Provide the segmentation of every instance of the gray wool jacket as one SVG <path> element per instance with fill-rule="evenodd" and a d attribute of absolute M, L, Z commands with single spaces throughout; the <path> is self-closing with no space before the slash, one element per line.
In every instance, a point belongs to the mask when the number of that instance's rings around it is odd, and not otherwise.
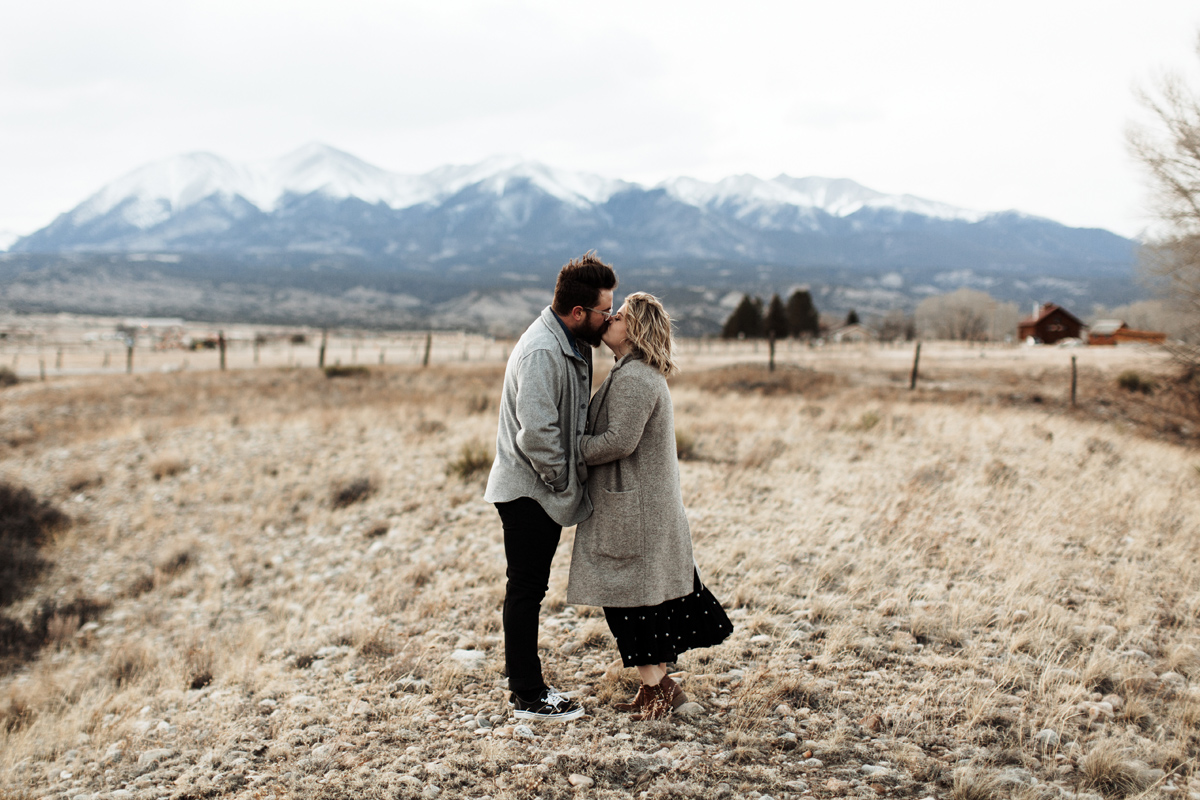
<path fill-rule="evenodd" d="M 578 355 L 549 305 L 520 338 L 508 360 L 504 378 L 495 455 L 484 496 L 487 502 L 498 503 L 529 497 L 537 501 L 553 520 L 563 526 L 576 525 L 593 511 L 586 489 L 588 471 L 579 448 L 579 439 L 584 431 L 590 390 L 591 348 L 581 343 Z"/>
<path fill-rule="evenodd" d="M 682 502 L 671 399 L 665 377 L 657 370 L 629 354 L 618 361 L 590 403 L 586 433 L 579 444 L 590 470 L 588 491 L 594 508 L 592 515 L 577 525 L 567 591 L 567 603 L 614 607 L 653 606 L 691 593 L 694 565 L 690 531 Z"/>

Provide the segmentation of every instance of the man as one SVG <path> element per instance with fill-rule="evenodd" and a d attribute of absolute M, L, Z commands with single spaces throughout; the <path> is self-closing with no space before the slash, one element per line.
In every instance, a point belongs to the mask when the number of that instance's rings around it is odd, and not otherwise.
<path fill-rule="evenodd" d="M 575 525 L 590 515 L 592 508 L 586 489 L 587 470 L 578 447 L 586 422 L 592 382 L 592 347 L 598 347 L 613 311 L 613 291 L 618 281 L 612 268 L 590 253 L 563 266 L 558 276 L 552 305 L 544 309 L 519 340 L 507 362 L 500 408 L 496 453 L 484 498 L 496 505 L 502 522 L 507 568 L 503 621 L 507 672 L 516 718 L 531 720 L 569 720 L 583 715 L 583 707 L 547 686 L 543 679 L 537 644 L 540 604 L 547 591 L 552 560 L 564 526 Z"/>

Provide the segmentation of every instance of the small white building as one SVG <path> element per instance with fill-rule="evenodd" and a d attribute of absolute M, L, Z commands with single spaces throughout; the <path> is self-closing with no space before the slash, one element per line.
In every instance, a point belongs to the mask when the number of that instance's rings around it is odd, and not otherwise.
<path fill-rule="evenodd" d="M 860 323 L 854 323 L 837 329 L 831 332 L 828 337 L 831 342 L 838 343 L 858 343 L 875 341 L 878 335 L 870 328 Z"/>

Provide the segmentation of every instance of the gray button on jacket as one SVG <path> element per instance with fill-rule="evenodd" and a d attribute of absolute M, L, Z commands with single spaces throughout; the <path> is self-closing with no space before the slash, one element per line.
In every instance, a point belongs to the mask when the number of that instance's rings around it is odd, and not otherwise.
<path fill-rule="evenodd" d="M 486 501 L 496 503 L 529 497 L 537 501 L 553 520 L 564 527 L 574 525 L 591 515 L 592 506 L 586 490 L 587 468 L 579 448 L 579 440 L 584 428 L 590 394 L 591 348 L 581 344 L 582 355 L 576 353 L 549 305 L 520 338 L 508 360 L 503 384 L 495 458 L 484 495 Z"/>

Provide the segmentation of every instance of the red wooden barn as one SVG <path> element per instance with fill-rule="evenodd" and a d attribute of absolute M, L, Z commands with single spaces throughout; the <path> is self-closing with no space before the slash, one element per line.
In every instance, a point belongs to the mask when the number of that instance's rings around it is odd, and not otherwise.
<path fill-rule="evenodd" d="M 1130 328 L 1123 320 L 1098 320 L 1089 330 L 1089 345 L 1113 345 L 1133 343 L 1138 344 L 1164 344 L 1166 340 L 1166 334 L 1162 332 L 1138 330 Z"/>
<path fill-rule="evenodd" d="M 1057 305 L 1050 303 L 1041 306 L 1034 316 L 1022 321 L 1018 325 L 1018 338 L 1022 341 L 1032 338 L 1040 343 L 1053 344 L 1063 339 L 1072 338 L 1082 338 L 1082 333 L 1086 325 L 1071 313 Z"/>

